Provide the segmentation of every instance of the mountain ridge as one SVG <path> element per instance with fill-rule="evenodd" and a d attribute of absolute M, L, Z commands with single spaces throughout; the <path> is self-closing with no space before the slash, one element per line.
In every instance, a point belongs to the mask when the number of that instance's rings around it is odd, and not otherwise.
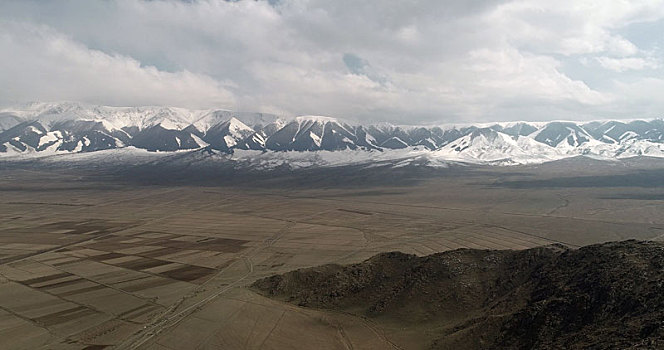
<path fill-rule="evenodd" d="M 546 162 L 574 156 L 587 155 L 610 159 L 638 156 L 664 157 L 664 121 L 660 119 L 613 120 L 580 122 L 569 121 L 454 124 L 431 126 L 353 123 L 336 118 L 321 116 L 303 116 L 287 118 L 265 113 L 235 112 L 224 110 L 190 110 L 172 107 L 106 107 L 67 102 L 63 103 L 35 103 L 16 108 L 0 109 L 0 155 L 79 153 L 130 147 L 152 151 L 170 152 L 205 148 L 230 154 L 237 150 L 288 152 L 350 151 L 387 152 L 398 150 L 411 150 L 419 155 L 425 150 L 429 158 L 474 163 L 499 163 L 504 165 Z"/>
<path fill-rule="evenodd" d="M 658 242 L 628 240 L 620 242 L 610 242 L 573 249 L 559 244 L 525 250 L 495 250 L 461 249 L 424 256 L 418 256 L 396 252 L 381 253 L 361 262 L 345 266 L 333 264 L 306 268 L 264 278 L 252 284 L 253 290 L 265 296 L 302 307 L 339 311 L 368 319 L 383 326 L 398 339 L 421 342 L 419 347 L 434 349 L 655 349 L 664 346 L 662 279 L 661 271 L 664 261 L 664 246 Z"/>

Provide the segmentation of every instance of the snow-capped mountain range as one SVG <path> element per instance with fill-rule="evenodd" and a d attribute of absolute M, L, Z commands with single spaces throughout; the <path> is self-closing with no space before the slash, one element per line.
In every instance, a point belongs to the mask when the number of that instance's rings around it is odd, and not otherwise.
<path fill-rule="evenodd" d="M 585 122 L 558 121 L 548 122 L 518 122 L 464 125 L 418 126 L 398 126 L 387 124 L 359 125 L 328 117 L 312 116 L 285 118 L 263 113 L 240 113 L 222 110 L 191 110 L 167 107 L 117 107 L 95 106 L 67 102 L 63 103 L 36 103 L 0 110 L 0 156 L 14 157 L 93 152 L 117 149 L 157 152 L 178 152 L 202 149 L 212 154 L 234 155 L 235 159 L 280 159 L 284 162 L 306 159 L 343 159 L 347 162 L 369 162 L 373 159 L 418 159 L 427 164 L 442 164 L 447 161 L 511 165 L 515 164 L 538 163 L 582 155 L 611 159 L 639 156 L 664 157 L 664 121 L 660 119 L 623 121 L 616 120 Z"/>

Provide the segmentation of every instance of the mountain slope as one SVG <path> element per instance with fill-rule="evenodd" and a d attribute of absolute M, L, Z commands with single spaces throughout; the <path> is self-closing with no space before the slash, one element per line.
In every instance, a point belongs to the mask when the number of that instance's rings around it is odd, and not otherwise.
<path fill-rule="evenodd" d="M 214 149 L 225 151 L 228 151 L 234 148 L 244 140 L 255 133 L 255 131 L 234 117 L 231 117 L 230 119 L 209 128 L 201 138 L 210 145 Z"/>
<path fill-rule="evenodd" d="M 384 123 L 368 125 L 352 124 L 338 119 L 318 116 L 304 116 L 289 119 L 262 113 L 234 112 L 223 110 L 189 110 L 171 107 L 118 107 L 94 106 L 68 102 L 64 103 L 35 103 L 0 111 L 0 155 L 42 154 L 90 152 L 127 147 L 134 147 L 151 151 L 174 152 L 208 147 L 229 154 L 241 149 L 267 152 L 280 159 L 279 152 L 356 152 L 398 152 L 399 157 L 405 158 L 404 151 L 412 151 L 413 157 L 424 157 L 423 165 L 449 161 L 508 165 L 543 162 L 582 155 L 609 159 L 639 156 L 664 157 L 664 121 L 659 119 L 626 121 L 529 123 L 525 122 L 493 123 L 489 125 L 397 126 Z"/>
<path fill-rule="evenodd" d="M 344 311 L 373 319 L 376 323 L 389 325 L 391 332 L 427 341 L 429 347 L 439 349 L 504 349 L 659 348 L 664 345 L 664 276 L 664 247 L 661 243 L 626 241 L 589 246 L 575 250 L 554 246 L 518 251 L 497 251 L 462 249 L 421 257 L 396 252 L 379 254 L 361 263 L 347 266 L 330 265 L 294 271 L 256 281 L 252 287 L 262 294 L 301 306 Z"/>

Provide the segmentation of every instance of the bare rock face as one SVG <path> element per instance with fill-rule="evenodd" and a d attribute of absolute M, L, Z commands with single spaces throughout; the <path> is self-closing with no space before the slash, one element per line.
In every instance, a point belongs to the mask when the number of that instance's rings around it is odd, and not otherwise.
<path fill-rule="evenodd" d="M 252 287 L 264 295 L 306 307 L 340 310 L 373 319 L 377 322 L 398 323 L 410 332 L 418 330 L 429 339 L 431 348 L 448 349 L 539 349 L 588 348 L 597 349 L 622 348 L 647 349 L 664 347 L 664 245 L 654 242 L 625 241 L 593 245 L 574 250 L 557 245 L 520 251 L 458 250 L 421 257 L 395 252 L 379 254 L 361 263 L 347 266 L 329 265 L 295 271 L 257 281 Z"/>

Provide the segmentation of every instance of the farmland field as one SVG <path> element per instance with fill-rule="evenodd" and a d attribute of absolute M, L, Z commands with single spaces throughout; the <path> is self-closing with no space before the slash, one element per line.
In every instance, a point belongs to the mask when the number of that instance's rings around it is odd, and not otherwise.
<path fill-rule="evenodd" d="M 576 160 L 529 167 L 441 170 L 408 183 L 388 183 L 377 186 L 295 186 L 287 175 L 262 185 L 259 178 L 236 185 L 202 183 L 146 185 L 122 179 L 82 177 L 66 169 L 44 172 L 21 168 L 3 167 L 0 174 L 0 336 L 6 349 L 102 349 L 106 347 L 151 349 L 288 348 L 307 344 L 307 348 L 334 349 L 363 348 L 416 348 L 422 345 L 406 334 L 393 332 L 393 325 L 339 313 L 302 308 L 265 298 L 247 288 L 256 279 L 301 268 L 331 263 L 354 263 L 388 250 L 423 255 L 460 248 L 499 249 L 522 249 L 555 243 L 576 247 L 599 242 L 628 239 L 664 240 L 664 182 L 664 163 L 629 161 L 607 163 Z M 323 172 L 308 175 L 325 179 L 330 175 Z"/>

